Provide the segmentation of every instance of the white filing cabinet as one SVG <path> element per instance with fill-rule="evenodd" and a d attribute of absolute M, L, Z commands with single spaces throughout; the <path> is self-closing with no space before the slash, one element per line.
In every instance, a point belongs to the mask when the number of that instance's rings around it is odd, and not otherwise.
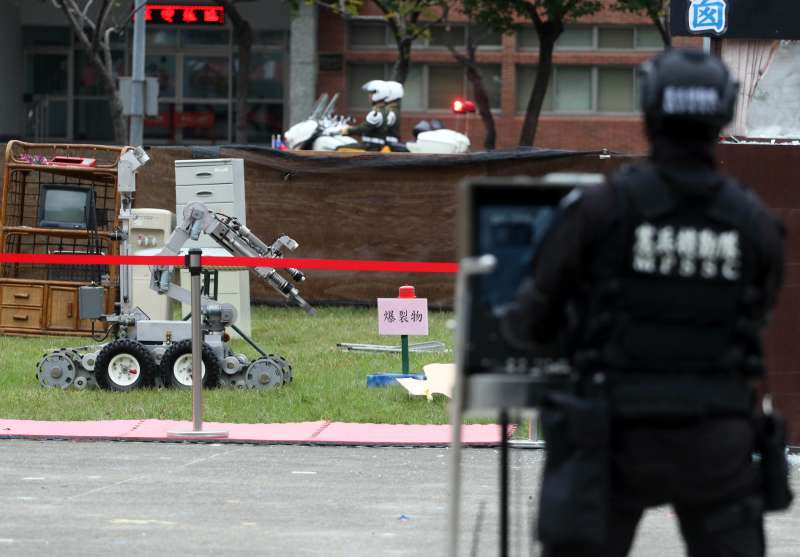
<path fill-rule="evenodd" d="M 231 216 L 246 224 L 246 209 L 243 159 L 191 159 L 193 160 L 175 160 L 177 225 L 181 225 L 183 218 L 183 210 L 187 204 L 197 201 L 204 203 L 210 210 Z M 235 325 L 248 335 L 251 333 L 249 270 L 240 271 L 219 271 L 218 297 L 219 301 L 230 303 L 236 307 L 239 317 Z M 188 241 L 181 250 L 182 254 L 195 247 L 202 249 L 205 255 L 229 255 L 210 237 L 204 234 L 196 241 Z M 181 284 L 190 285 L 188 272 L 181 271 Z M 186 315 L 190 310 L 188 305 L 184 304 L 182 310 Z"/>
<path fill-rule="evenodd" d="M 132 255 L 157 255 L 165 245 L 175 226 L 175 215 L 170 211 L 161 209 L 135 208 L 131 219 L 129 236 Z M 132 274 L 132 294 L 130 302 L 132 307 L 139 307 L 153 320 L 172 320 L 173 301 L 165 295 L 161 295 L 150 289 L 150 268 L 146 266 L 132 266 L 131 270 Z"/>

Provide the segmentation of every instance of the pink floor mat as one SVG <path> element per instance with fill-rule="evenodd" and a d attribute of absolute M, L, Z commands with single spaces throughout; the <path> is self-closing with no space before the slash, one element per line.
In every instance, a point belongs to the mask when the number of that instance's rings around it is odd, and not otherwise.
<path fill-rule="evenodd" d="M 345 445 L 405 445 L 440 446 L 449 444 L 451 436 L 450 425 L 416 425 L 364 424 L 318 421 L 314 422 L 264 424 L 205 423 L 203 429 L 228 431 L 228 439 L 215 439 L 214 442 L 282 443 Z M 172 441 L 168 434 L 171 430 L 191 430 L 191 422 L 179 421 L 155 420 L 71 421 L 72 422 L 0 419 L 0 438 L 98 440 Z M 464 425 L 462 431 L 462 439 L 465 445 L 496 445 L 500 443 L 501 428 L 496 425 Z M 511 435 L 515 428 L 511 426 L 506 434 Z"/>

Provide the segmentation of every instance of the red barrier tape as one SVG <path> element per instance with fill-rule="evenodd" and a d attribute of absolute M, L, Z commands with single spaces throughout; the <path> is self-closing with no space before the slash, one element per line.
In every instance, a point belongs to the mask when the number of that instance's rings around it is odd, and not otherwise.
<path fill-rule="evenodd" d="M 457 273 L 459 264 L 450 262 L 410 262 L 359 260 L 347 260 L 235 257 L 201 256 L 201 264 L 207 266 L 232 267 L 261 267 L 284 268 L 290 267 L 300 269 L 349 271 L 411 273 Z M 185 259 L 181 256 L 129 256 L 83 255 L 15 254 L 0 253 L 0 263 L 44 264 L 49 265 L 138 265 L 183 266 Z"/>

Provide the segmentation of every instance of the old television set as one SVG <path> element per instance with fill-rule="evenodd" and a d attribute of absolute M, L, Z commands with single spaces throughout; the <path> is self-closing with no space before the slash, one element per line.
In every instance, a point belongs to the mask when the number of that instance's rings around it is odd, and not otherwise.
<path fill-rule="evenodd" d="M 44 228 L 77 229 L 89 229 L 97 225 L 95 192 L 92 188 L 66 184 L 43 184 L 40 189 L 38 217 L 38 226 Z"/>
<path fill-rule="evenodd" d="M 465 408 L 488 408 L 505 403 L 501 399 L 512 398 L 513 406 L 524 405 L 525 378 L 537 375 L 544 364 L 557 362 L 558 358 L 550 350 L 524 349 L 509 342 L 504 335 L 501 322 L 504 306 L 513 302 L 523 279 L 531 276 L 534 260 L 555 218 L 560 203 L 570 194 L 582 188 L 595 186 L 603 182 L 603 176 L 595 174 L 569 174 L 563 173 L 540 178 L 520 177 L 488 177 L 469 179 L 462 184 L 460 203 L 460 257 L 476 258 L 485 255 L 493 255 L 496 263 L 491 271 L 466 277 L 464 292 L 466 303 L 458 302 L 463 315 L 459 315 L 459 326 L 465 327 L 465 344 L 458 349 L 462 351 L 463 375 L 460 379 L 465 381 Z"/>

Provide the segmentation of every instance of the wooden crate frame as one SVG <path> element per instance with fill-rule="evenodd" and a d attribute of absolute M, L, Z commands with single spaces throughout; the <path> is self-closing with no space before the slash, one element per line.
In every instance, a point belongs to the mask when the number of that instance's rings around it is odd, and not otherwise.
<path fill-rule="evenodd" d="M 108 255 L 118 255 L 118 245 L 114 238 L 119 228 L 120 196 L 117 185 L 117 170 L 120 157 L 131 148 L 95 145 L 55 144 L 37 144 L 11 140 L 6 147 L 2 194 L 0 198 L 0 250 L 7 253 L 45 254 L 52 253 L 79 253 L 87 251 L 90 246 Z M 0 269 L 0 291 L 4 285 L 17 289 L 24 284 L 35 288 L 42 287 L 45 294 L 41 306 L 19 306 L 21 310 L 39 311 L 41 327 L 21 327 L 0 325 L 0 332 L 11 334 L 89 335 L 85 323 L 79 323 L 73 302 L 69 302 L 69 318 L 75 323 L 73 328 L 65 327 L 63 318 L 57 328 L 50 327 L 52 312 L 58 309 L 53 304 L 49 293 L 74 288 L 87 284 L 97 276 L 93 269 L 78 268 L 79 273 L 70 274 L 69 270 L 34 264 L 1 264 Z M 94 189 L 98 203 L 98 214 L 102 215 L 93 241 L 89 230 L 46 228 L 38 226 L 39 191 L 43 184 L 73 184 Z M 108 266 L 105 307 L 108 314 L 113 312 L 119 289 L 119 270 L 117 266 Z M 97 160 L 94 167 L 71 165 L 56 165 L 48 163 L 56 156 L 91 158 Z M 17 306 L 0 305 L 0 312 L 12 310 Z"/>

